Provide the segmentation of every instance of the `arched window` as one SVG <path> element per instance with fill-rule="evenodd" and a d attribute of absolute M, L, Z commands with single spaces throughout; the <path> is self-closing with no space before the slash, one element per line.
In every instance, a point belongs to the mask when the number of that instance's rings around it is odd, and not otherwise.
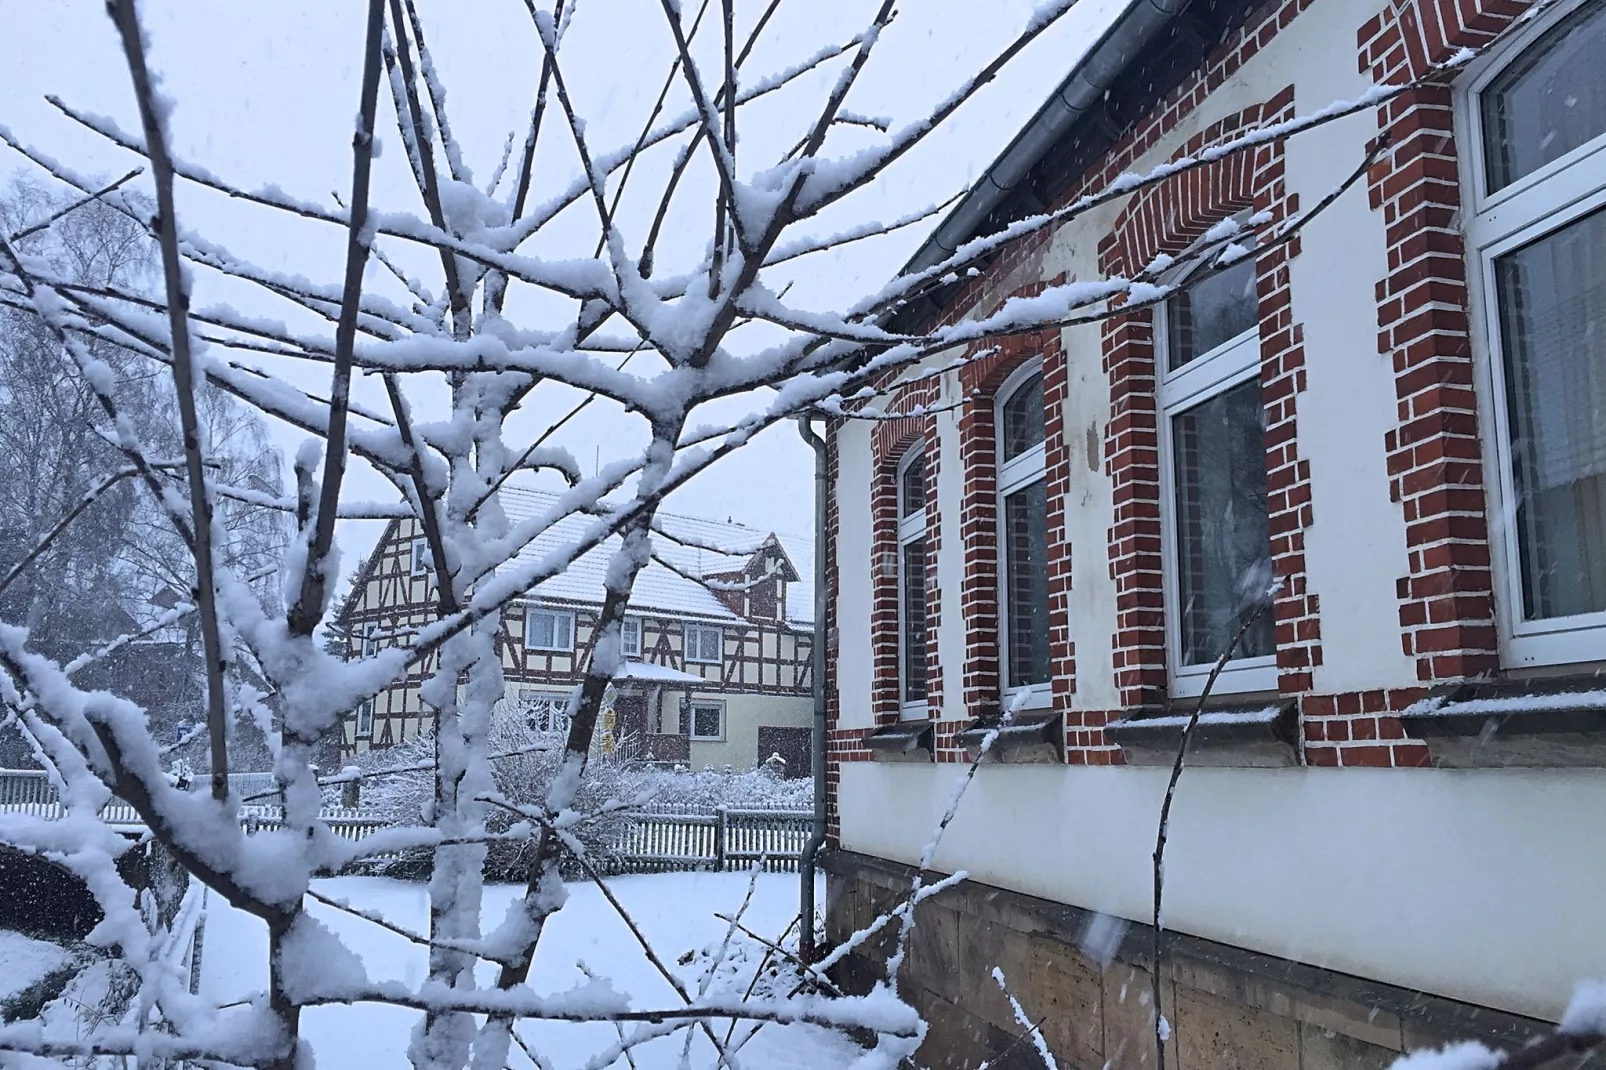
<path fill-rule="evenodd" d="M 1048 604 L 1047 511 L 1045 472 L 1045 416 L 1041 360 L 1034 360 L 1013 373 L 998 393 L 995 414 L 1000 562 L 1000 614 L 1003 687 L 1007 698 L 1015 698 L 1023 688 L 1031 692 L 1025 701 L 1048 697 L 1050 676 Z"/>
<path fill-rule="evenodd" d="M 926 541 L 927 511 L 924 454 L 913 449 L 900 463 L 897 470 L 898 504 L 899 682 L 900 716 L 906 720 L 927 717 Z"/>
<path fill-rule="evenodd" d="M 1498 598 L 1508 663 L 1559 664 L 1606 657 L 1606 78 L 1606 2 L 1567 3 L 1515 40 L 1466 84 L 1458 115 L 1469 154 L 1463 165 L 1471 282 L 1488 359 L 1481 368 L 1492 472 L 1490 498 Z"/>
<path fill-rule="evenodd" d="M 1264 611 L 1244 628 L 1265 600 L 1270 574 L 1264 411 L 1260 389 L 1259 310 L 1254 257 L 1248 256 L 1222 267 L 1206 261 L 1161 308 L 1157 321 L 1156 356 L 1161 465 L 1165 596 L 1171 693 L 1176 696 L 1200 695 L 1213 668 L 1230 646 L 1232 654 L 1213 688 L 1218 693 L 1276 690 L 1274 620 Z"/>

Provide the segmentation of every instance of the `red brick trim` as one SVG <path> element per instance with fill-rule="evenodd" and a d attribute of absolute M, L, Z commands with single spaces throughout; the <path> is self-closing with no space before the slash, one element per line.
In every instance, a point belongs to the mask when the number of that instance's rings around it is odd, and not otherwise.
<path fill-rule="evenodd" d="M 1112 413 L 1105 440 L 1105 468 L 1113 483 L 1115 510 L 1109 536 L 1110 575 L 1116 585 L 1117 628 L 1112 640 L 1117 689 L 1127 709 L 1163 706 L 1167 695 L 1158 437 L 1152 310 L 1144 309 L 1112 318 L 1104 324 L 1105 368 L 1111 383 Z M 1312 520 L 1308 464 L 1297 455 L 1297 397 L 1305 389 L 1303 327 L 1293 322 L 1288 261 L 1299 252 L 1298 240 L 1264 252 L 1257 261 L 1261 324 L 1261 386 L 1267 417 L 1268 504 L 1273 571 L 1284 583 L 1274 606 L 1280 691 L 1295 694 L 1310 690 L 1312 667 L 1321 661 L 1319 604 L 1307 587 L 1303 533 Z M 1278 222 L 1298 211 L 1297 197 L 1284 191 L 1282 145 L 1273 144 L 1235 155 L 1146 190 L 1123 210 L 1100 248 L 1101 270 L 1110 275 L 1138 271 L 1158 255 L 1179 253 L 1219 220 L 1251 207 Z M 1178 159 L 1293 113 L 1293 88 L 1289 86 L 1269 100 L 1221 120 L 1189 140 L 1175 155 Z"/>
<path fill-rule="evenodd" d="M 1378 109 L 1378 127 L 1392 135 L 1393 148 L 1368 174 L 1372 206 L 1383 211 L 1388 249 L 1388 274 L 1377 284 L 1379 352 L 1393 357 L 1400 424 L 1385 435 L 1392 497 L 1401 503 L 1407 524 L 1408 571 L 1397 583 L 1403 650 L 1416 660 L 1419 680 L 1436 682 L 1498 671 L 1499 653 L 1468 315 L 1465 255 L 1457 218 L 1461 196 L 1450 88 L 1435 86 L 1415 90 Z M 1529 6 L 1515 0 L 1408 0 L 1390 7 L 1358 29 L 1359 69 L 1379 81 L 1403 81 L 1448 58 L 1457 49 L 1484 43 Z"/>
<path fill-rule="evenodd" d="M 940 527 L 937 482 L 939 463 L 936 416 L 922 413 L 876 423 L 871 432 L 872 474 L 870 504 L 872 530 L 870 567 L 872 684 L 871 707 L 877 725 L 897 722 L 901 710 L 901 632 L 899 620 L 899 466 L 913 449 L 924 453 L 928 553 L 925 588 L 928 618 L 926 659 L 928 678 L 928 704 L 931 717 L 941 709 L 941 687 L 933 618 L 940 622 L 940 588 L 937 582 L 935 538 Z M 907 413 L 934 405 L 938 399 L 940 381 L 932 377 L 894 388 L 892 402 L 883 410 L 890 414 Z"/>

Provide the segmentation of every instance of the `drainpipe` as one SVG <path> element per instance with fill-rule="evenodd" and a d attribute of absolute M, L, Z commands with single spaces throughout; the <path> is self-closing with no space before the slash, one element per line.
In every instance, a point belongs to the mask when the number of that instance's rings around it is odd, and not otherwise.
<path fill-rule="evenodd" d="M 808 416 L 798 416 L 797 423 L 799 433 L 815 452 L 814 633 L 812 649 L 812 692 L 814 720 L 811 742 L 811 772 L 813 779 L 813 820 L 811 834 L 800 857 L 800 906 L 799 957 L 806 963 L 816 961 L 814 930 L 816 859 L 826 837 L 826 793 L 825 760 L 827 728 L 825 683 L 827 620 L 826 556 L 827 474 L 825 441 L 811 429 Z"/>

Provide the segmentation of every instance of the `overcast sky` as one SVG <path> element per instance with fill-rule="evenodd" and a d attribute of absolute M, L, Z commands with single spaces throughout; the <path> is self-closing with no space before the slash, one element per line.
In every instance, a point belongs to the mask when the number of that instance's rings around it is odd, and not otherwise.
<path fill-rule="evenodd" d="M 171 122 L 176 153 L 247 189 L 274 183 L 295 197 L 328 203 L 350 190 L 352 117 L 357 109 L 364 5 L 360 0 L 144 0 L 152 60 L 176 105 Z M 138 162 L 67 119 L 43 99 L 48 94 L 138 129 L 126 66 L 101 0 L 0 0 L 7 59 L 0 67 L 0 120 L 22 140 L 84 172 L 119 175 Z M 827 231 L 865 220 L 887 220 L 946 198 L 977 177 L 1066 74 L 1107 21 L 1119 0 L 1081 0 L 1078 6 L 934 137 L 820 222 Z M 522 140 L 539 68 L 540 47 L 521 0 L 417 0 L 447 90 L 448 111 L 467 163 L 482 189 L 496 168 L 510 130 Z M 1039 0 L 907 0 L 847 103 L 849 111 L 903 121 L 919 116 L 1019 32 Z M 592 147 L 611 148 L 634 141 L 662 84 L 672 48 L 660 0 L 580 0 L 562 55 Z M 811 529 L 811 456 L 789 424 L 767 432 L 675 494 L 671 509 L 800 535 Z M 339 284 L 345 233 L 180 186 L 180 223 L 265 268 Z M 934 221 L 841 252 L 799 261 L 789 301 L 816 307 L 843 306 L 884 283 L 929 233 Z M 864 28 L 876 7 L 870 0 L 785 0 L 743 71 L 748 78 L 776 70 Z M 773 161 L 793 143 L 840 66 L 831 66 L 744 116 L 738 161 L 745 170 Z M 587 466 L 635 451 L 641 422 L 599 403 L 554 438 Z M 376 165 L 374 203 L 379 209 L 423 212 L 397 140 L 388 92 L 382 87 L 379 124 L 386 150 Z M 712 177 L 697 171 L 688 178 L 664 244 L 666 255 L 696 259 L 706 243 Z M 246 286 L 199 273 L 196 305 L 219 303 L 309 327 L 314 323 Z M 627 233 L 643 233 L 673 149 L 647 159 L 620 220 Z M 576 210 L 540 238 L 539 252 L 589 256 L 595 239 L 594 216 Z M 554 126 L 543 143 L 537 190 L 557 190 L 579 173 L 571 140 Z M 512 430 L 531 434 L 579 397 L 555 386 L 542 392 Z M 327 391 L 327 369 L 259 356 L 249 361 L 310 390 Z M 350 522 L 339 533 L 347 567 L 370 548 L 378 525 Z M 438 260 L 406 247 L 384 247 L 437 291 Z M 351 476 L 352 497 L 391 500 L 395 492 L 377 475 L 359 466 Z M 509 314 L 535 326 L 550 312 L 572 317 L 572 307 L 548 308 L 526 294 L 510 300 Z M 445 390 L 420 384 L 411 399 L 425 418 L 440 414 Z M 406 293 L 373 263 L 366 285 L 400 300 Z M 764 7 L 758 0 L 736 0 L 739 38 Z M 293 428 L 274 426 L 275 439 L 290 458 L 305 436 Z M 848 130 L 829 145 L 833 152 L 849 151 L 876 134 Z M 706 423 L 762 404 L 751 397 L 693 420 Z M 0 178 L 32 165 L 0 146 Z M 358 382 L 357 397 L 385 409 L 378 383 Z M 689 107 L 689 94 L 678 83 L 667 110 L 675 115 Z M 713 48 L 716 0 L 699 44 Z"/>

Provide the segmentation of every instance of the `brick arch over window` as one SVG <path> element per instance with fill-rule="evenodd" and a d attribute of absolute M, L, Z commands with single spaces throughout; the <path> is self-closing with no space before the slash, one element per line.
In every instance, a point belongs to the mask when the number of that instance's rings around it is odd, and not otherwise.
<path fill-rule="evenodd" d="M 1069 459 L 1063 436 L 1063 406 L 1067 389 L 1067 370 L 1058 329 L 989 340 L 990 356 L 967 363 L 960 371 L 961 388 L 971 400 L 963 409 L 957 425 L 964 480 L 959 510 L 963 560 L 959 611 L 964 623 L 963 708 L 968 718 L 996 713 L 1001 693 L 999 596 L 1000 573 L 995 400 L 999 389 L 1016 369 L 1041 356 L 1043 363 L 1045 419 L 1045 476 L 1049 595 L 1050 662 L 1054 707 L 1065 710 L 1074 691 L 1074 649 L 1067 615 L 1071 549 L 1065 541 L 1064 498 L 1069 482 Z M 962 721 L 939 730 L 939 759 L 964 761 L 964 752 L 953 745 L 953 733 Z M 1020 289 L 1010 296 L 1033 296 L 1062 278 Z"/>
<path fill-rule="evenodd" d="M 1147 308 L 1109 318 L 1103 325 L 1104 365 L 1111 386 L 1111 418 L 1105 436 L 1105 469 L 1113 484 L 1115 514 L 1108 541 L 1110 573 L 1116 587 L 1117 625 L 1112 641 L 1116 685 L 1125 710 L 1160 707 L 1167 699 L 1166 641 L 1153 311 Z M 1274 605 L 1279 689 L 1287 695 L 1310 691 L 1312 668 L 1321 662 L 1318 599 L 1307 589 L 1303 532 L 1312 521 L 1308 463 L 1297 458 L 1296 398 L 1305 388 L 1303 329 L 1292 321 L 1288 260 L 1299 253 L 1298 238 L 1257 257 L 1261 353 L 1261 389 L 1266 412 L 1268 503 L 1272 566 L 1283 585 Z M 1298 211 L 1297 197 L 1284 190 L 1282 145 L 1270 143 L 1180 175 L 1145 192 L 1126 206 L 1100 248 L 1101 271 L 1111 275 L 1139 271 L 1158 255 L 1179 253 L 1220 220 L 1247 209 L 1269 213 L 1274 225 Z M 1172 159 L 1187 157 L 1259 126 L 1292 117 L 1293 89 L 1289 86 L 1265 102 L 1225 118 L 1191 138 Z"/>
<path fill-rule="evenodd" d="M 900 675 L 901 628 L 899 619 L 898 540 L 899 499 L 898 468 L 911 451 L 923 452 L 927 524 L 926 555 L 927 700 L 930 711 L 940 710 L 942 690 L 935 635 L 940 616 L 940 593 L 935 576 L 940 537 L 937 490 L 939 459 L 935 416 L 921 413 L 877 422 L 870 435 L 874 469 L 870 494 L 872 549 L 870 566 L 872 670 L 871 709 L 877 724 L 896 723 L 901 710 Z M 894 388 L 893 402 L 884 409 L 890 416 L 936 405 L 941 383 L 932 377 Z"/>
<path fill-rule="evenodd" d="M 1407 526 L 1408 572 L 1397 584 L 1404 651 L 1416 660 L 1419 680 L 1436 681 L 1470 677 L 1499 670 L 1499 656 L 1469 324 L 1466 264 L 1459 222 L 1460 189 L 1450 86 L 1430 84 L 1407 92 L 1378 109 L 1379 128 L 1392 134 L 1392 148 L 1368 174 L 1372 206 L 1384 213 L 1388 271 L 1377 285 L 1379 353 L 1393 356 L 1399 424 L 1385 436 L 1392 497 L 1402 503 Z M 1457 49 L 1485 44 L 1531 5 L 1511 0 L 1408 0 L 1394 3 L 1358 29 L 1359 69 L 1379 82 L 1402 82 L 1449 58 Z"/>

